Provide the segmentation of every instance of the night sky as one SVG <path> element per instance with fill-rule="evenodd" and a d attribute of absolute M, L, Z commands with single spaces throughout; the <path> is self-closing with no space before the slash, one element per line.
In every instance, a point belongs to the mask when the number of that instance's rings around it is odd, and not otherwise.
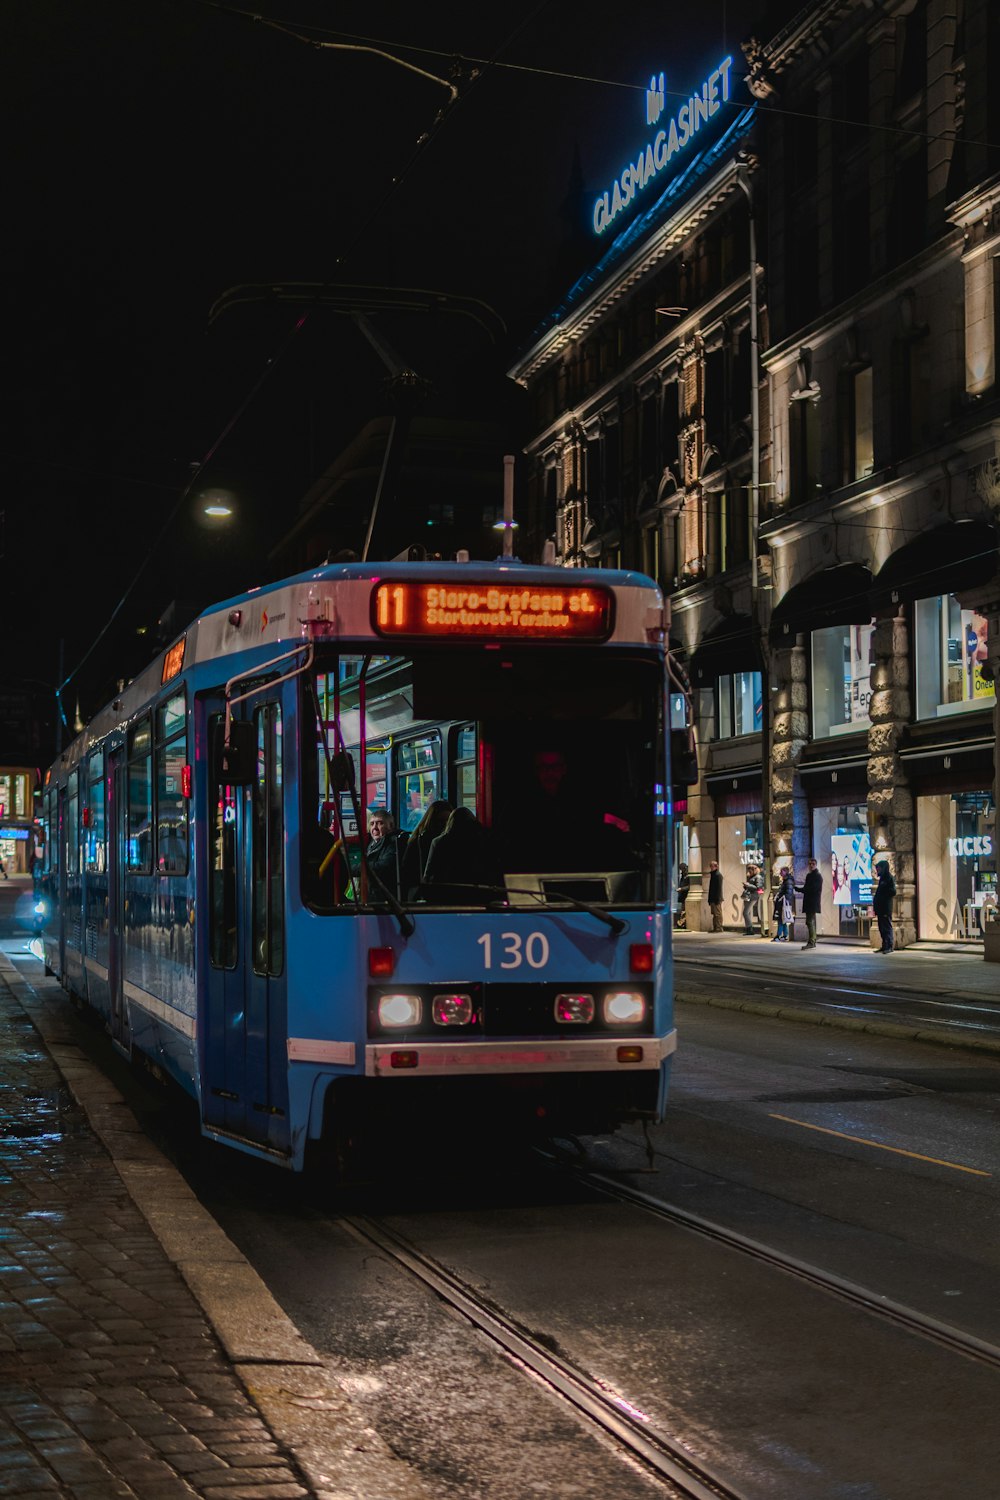
<path fill-rule="evenodd" d="M 437 380 L 475 366 L 498 374 L 582 265 L 588 244 L 567 206 L 576 152 L 588 198 L 606 185 L 645 138 L 644 85 L 663 68 L 669 89 L 693 87 L 729 51 L 742 74 L 740 45 L 761 5 L 707 0 L 701 6 L 520 0 L 469 7 L 323 3 L 319 0 L 266 0 L 260 12 L 297 36 L 210 0 L 8 0 L 4 16 L 4 326 L 8 380 L 3 408 L 5 675 L 56 680 L 61 639 L 66 674 L 79 664 L 127 593 L 105 636 L 66 693 L 71 711 L 79 690 L 85 717 L 106 693 L 109 674 L 132 675 L 143 659 L 136 626 L 153 623 L 171 599 L 195 593 L 203 603 L 268 579 L 267 547 L 289 527 L 302 494 L 362 422 L 384 409 L 383 367 L 349 322 L 318 309 L 257 299 L 209 316 L 228 290 L 243 283 L 340 282 L 432 288 L 486 301 L 507 326 L 498 342 L 465 320 L 385 319 L 382 326 L 404 358 Z M 238 526 L 224 538 L 197 528 L 195 494 L 219 486 L 237 496 Z M 457 68 L 458 101 L 447 107 L 446 89 L 369 53 L 316 48 L 312 40 L 378 47 L 445 79 Z M 510 404 L 513 442 L 517 436 L 517 397 Z"/>

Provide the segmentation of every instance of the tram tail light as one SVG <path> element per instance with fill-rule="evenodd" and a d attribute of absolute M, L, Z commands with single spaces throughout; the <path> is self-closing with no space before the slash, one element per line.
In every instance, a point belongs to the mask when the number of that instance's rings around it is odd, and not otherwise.
<path fill-rule="evenodd" d="M 368 949 L 368 970 L 370 977 L 391 977 L 394 971 L 394 950 L 390 947 L 377 947 Z"/>
<path fill-rule="evenodd" d="M 629 965 L 631 973 L 652 973 L 654 966 L 654 946 L 650 943 L 635 943 L 630 945 L 629 956 Z"/>
<path fill-rule="evenodd" d="M 466 1025 L 473 1020 L 473 1005 L 471 993 L 441 993 L 434 995 L 432 1003 L 432 1017 L 435 1024 L 443 1026 Z"/>
<path fill-rule="evenodd" d="M 613 1025 L 636 1025 L 643 1021 L 645 1013 L 645 998 L 641 993 L 625 991 L 611 991 L 604 996 L 602 1009 L 605 1023 Z"/>
<path fill-rule="evenodd" d="M 561 993 L 556 995 L 554 1003 L 554 1015 L 557 1022 L 563 1024 L 587 1024 L 593 1021 L 595 1010 L 594 995 L 585 993 Z"/>
<path fill-rule="evenodd" d="M 419 1053 L 415 1050 L 395 1050 L 390 1053 L 390 1066 L 395 1069 L 414 1069 L 418 1067 L 419 1061 Z"/>
<path fill-rule="evenodd" d="M 622 1046 L 617 1049 L 617 1059 L 619 1063 L 640 1063 L 643 1059 L 643 1050 L 642 1046 L 630 1045 L 632 1046 Z"/>

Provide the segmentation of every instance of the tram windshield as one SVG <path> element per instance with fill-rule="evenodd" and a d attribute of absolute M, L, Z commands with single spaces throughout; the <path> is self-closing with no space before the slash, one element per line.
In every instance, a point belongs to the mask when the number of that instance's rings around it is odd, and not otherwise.
<path fill-rule="evenodd" d="M 631 906 L 663 900 L 666 887 L 665 781 L 662 665 L 655 656 L 609 650 L 506 648 L 463 652 L 422 651 L 405 656 L 324 655 L 303 682 L 302 875 L 304 899 L 318 912 L 341 912 L 398 903 L 409 909 L 483 908 L 500 903 L 523 906 Z"/>

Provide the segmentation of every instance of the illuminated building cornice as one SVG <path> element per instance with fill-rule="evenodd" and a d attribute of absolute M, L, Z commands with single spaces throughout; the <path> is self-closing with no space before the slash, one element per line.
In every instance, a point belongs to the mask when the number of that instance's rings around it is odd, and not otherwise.
<path fill-rule="evenodd" d="M 735 156 L 736 142 L 747 133 L 755 118 L 753 109 L 744 110 L 714 146 L 697 157 L 668 186 L 655 205 L 624 229 L 603 258 L 574 285 L 562 306 L 553 313 L 553 324 L 508 371 L 508 376 L 525 386 L 605 317 L 674 250 L 693 234 L 738 188 Z"/>

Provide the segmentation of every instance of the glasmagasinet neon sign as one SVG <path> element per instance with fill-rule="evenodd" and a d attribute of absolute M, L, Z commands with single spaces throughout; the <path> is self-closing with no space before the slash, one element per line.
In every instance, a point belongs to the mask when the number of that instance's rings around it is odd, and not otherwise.
<path fill-rule="evenodd" d="M 596 199 L 593 210 L 593 228 L 600 235 L 667 166 L 675 155 L 685 147 L 730 97 L 730 74 L 733 57 L 727 56 L 708 77 L 697 92 L 693 92 L 681 106 L 666 128 L 660 128 L 634 161 L 629 162 L 615 182 Z M 665 96 L 663 73 L 651 79 L 645 98 L 646 123 L 656 124 L 662 112 Z"/>

